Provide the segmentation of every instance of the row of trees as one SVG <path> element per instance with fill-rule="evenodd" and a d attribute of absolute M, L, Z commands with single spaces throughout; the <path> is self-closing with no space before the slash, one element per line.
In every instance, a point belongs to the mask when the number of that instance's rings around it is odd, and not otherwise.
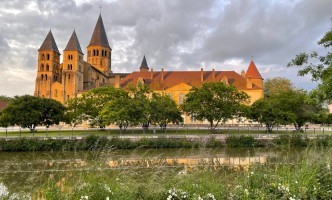
<path fill-rule="evenodd" d="M 58 124 L 62 121 L 75 126 L 88 120 L 90 126 L 103 128 L 108 125 L 113 124 L 118 125 L 121 130 L 125 130 L 129 126 L 141 126 L 146 129 L 152 124 L 159 125 L 161 129 L 165 129 L 169 123 L 178 124 L 183 122 L 182 112 L 201 121 L 205 120 L 209 122 L 211 130 L 230 119 L 245 117 L 248 120 L 250 120 L 265 124 L 268 130 L 272 132 L 273 126 L 280 125 L 293 124 L 298 131 L 306 122 L 323 123 L 329 123 L 329 116 L 326 110 L 322 108 L 321 104 L 304 91 L 296 89 L 289 80 L 282 78 L 275 78 L 265 82 L 265 98 L 258 100 L 248 107 L 249 101 L 249 97 L 245 92 L 239 91 L 234 87 L 226 85 L 222 82 L 214 83 L 206 83 L 200 88 L 192 88 L 181 105 L 177 106 L 175 102 L 167 94 L 160 94 L 152 92 L 149 88 L 143 85 L 139 85 L 136 87 L 131 87 L 127 90 L 119 89 L 112 87 L 100 87 L 83 94 L 80 98 L 71 99 L 66 107 L 54 100 L 35 97 L 27 95 L 11 99 L 9 106 L 0 113 L 0 126 L 5 127 L 12 125 L 18 125 L 24 128 L 29 128 L 32 132 L 38 124 L 47 126 Z"/>

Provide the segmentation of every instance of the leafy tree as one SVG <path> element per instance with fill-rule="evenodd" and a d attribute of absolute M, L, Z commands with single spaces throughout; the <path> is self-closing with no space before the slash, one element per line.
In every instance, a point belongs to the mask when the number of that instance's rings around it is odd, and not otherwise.
<path fill-rule="evenodd" d="M 295 117 L 293 113 L 280 109 L 278 100 L 275 98 L 264 98 L 254 102 L 251 106 L 248 118 L 250 118 L 260 123 L 265 124 L 266 127 L 269 132 L 272 132 L 274 126 L 280 124 L 289 124 L 292 120 L 293 122 Z"/>
<path fill-rule="evenodd" d="M 293 66 L 301 68 L 298 73 L 301 77 L 310 73 L 313 81 L 318 81 L 318 87 L 316 88 L 318 97 L 323 101 L 327 101 L 332 102 L 332 80 L 331 82 L 332 74 L 332 50 L 331 52 L 332 44 L 332 29 L 327 32 L 324 36 L 317 44 L 324 47 L 326 51 L 326 55 L 320 55 L 315 51 L 309 54 L 307 53 L 303 53 L 299 54 L 293 59 L 291 61 L 288 65 L 289 67 Z"/>
<path fill-rule="evenodd" d="M 210 128 L 213 129 L 221 122 L 225 122 L 230 119 L 232 119 L 239 116 L 245 107 L 244 103 L 248 101 L 249 97 L 245 92 L 239 91 L 233 86 L 228 86 L 220 81 L 216 83 L 207 83 L 203 84 L 201 88 L 192 88 L 186 96 L 186 98 L 184 102 L 181 106 L 184 112 L 185 112 L 189 115 L 193 116 L 198 120 L 207 120 L 210 124 Z"/>
<path fill-rule="evenodd" d="M 134 116 L 139 119 L 139 123 L 141 124 L 143 129 L 148 129 L 151 123 L 152 119 L 151 120 L 151 115 L 153 111 L 151 107 L 151 96 L 153 96 L 153 93 L 148 86 L 140 83 L 136 86 L 131 85 L 129 88 L 129 94 L 132 99 L 137 105 L 138 112 L 139 116 Z"/>
<path fill-rule="evenodd" d="M 160 126 L 162 130 L 166 129 L 166 128 L 169 123 L 178 124 L 183 122 L 183 117 L 182 119 L 181 113 L 176 104 L 174 100 L 171 99 L 168 95 L 164 95 L 154 94 L 152 97 L 150 105 L 151 105 L 151 111 L 152 109 L 151 118 L 152 121 Z"/>
<path fill-rule="evenodd" d="M 60 103 L 52 99 L 46 99 L 29 95 L 25 95 L 20 97 L 15 97 L 6 108 L 2 111 L 1 118 L 1 124 L 6 126 L 11 125 L 16 125 L 20 126 L 24 128 L 29 128 L 32 133 L 35 129 L 35 127 L 39 125 L 44 125 L 47 127 L 54 124 L 59 124 L 59 122 L 63 120 L 63 116 L 65 111 L 65 107 Z"/>
<path fill-rule="evenodd" d="M 10 102 L 10 101 L 14 99 L 12 97 L 8 97 L 3 95 L 0 95 L 0 101 Z"/>
<path fill-rule="evenodd" d="M 277 78 L 267 79 L 264 83 L 264 96 L 266 97 L 280 93 L 280 92 L 284 92 L 289 91 L 294 89 L 294 87 L 292 83 L 289 79 L 280 77 L 275 77 Z"/>
<path fill-rule="evenodd" d="M 101 128 L 105 128 L 105 123 L 103 119 L 98 115 L 107 103 L 117 98 L 125 93 L 123 90 L 119 89 L 109 86 L 104 86 L 106 87 L 101 87 L 93 89 L 88 92 L 83 94 L 81 97 L 77 98 L 69 99 L 68 103 L 66 115 L 66 121 L 74 125 L 81 124 L 83 121 L 88 120 L 91 127 L 97 126 Z"/>
<path fill-rule="evenodd" d="M 130 98 L 129 94 L 125 94 L 107 103 L 100 113 L 100 116 L 104 121 L 107 125 L 112 124 L 118 125 L 121 131 L 125 131 L 129 125 L 134 126 L 138 125 L 140 123 L 141 111 L 141 105 L 131 97 Z"/>
<path fill-rule="evenodd" d="M 251 107 L 250 118 L 261 123 L 265 124 L 269 132 L 271 132 L 274 126 L 280 124 L 284 125 L 289 124 L 294 124 L 296 130 L 299 131 L 303 125 L 307 122 L 313 121 L 315 119 L 315 115 L 321 110 L 321 106 L 313 101 L 311 101 L 309 95 L 305 91 L 297 90 L 290 90 L 288 91 L 280 92 L 259 100 L 253 103 Z"/>

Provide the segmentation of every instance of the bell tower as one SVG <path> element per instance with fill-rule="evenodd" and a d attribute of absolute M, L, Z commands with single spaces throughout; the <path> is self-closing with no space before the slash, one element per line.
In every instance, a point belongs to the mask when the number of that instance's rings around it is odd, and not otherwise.
<path fill-rule="evenodd" d="M 63 63 L 63 70 L 62 81 L 64 89 L 63 94 L 63 102 L 67 102 L 69 99 L 77 97 L 78 92 L 83 90 L 83 67 L 84 63 L 83 58 L 84 55 L 81 49 L 81 47 L 75 31 L 76 30 L 74 30 L 64 50 Z"/>
<path fill-rule="evenodd" d="M 111 73 L 111 57 L 112 49 L 110 48 L 106 33 L 101 15 L 99 15 L 94 31 L 89 44 L 87 47 L 87 51 L 88 53 L 87 58 L 87 62 L 107 76 Z"/>
<path fill-rule="evenodd" d="M 60 56 L 61 55 L 59 51 L 53 36 L 52 32 L 50 30 L 41 46 L 38 50 L 38 60 L 37 75 L 35 87 L 35 91 L 34 95 L 37 96 L 47 98 L 52 98 L 52 83 L 57 82 L 61 82 Z"/>

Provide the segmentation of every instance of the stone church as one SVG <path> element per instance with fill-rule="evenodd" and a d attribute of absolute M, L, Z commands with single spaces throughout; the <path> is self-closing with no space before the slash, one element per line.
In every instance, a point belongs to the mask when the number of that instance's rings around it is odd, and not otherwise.
<path fill-rule="evenodd" d="M 235 86 L 239 90 L 246 92 L 251 97 L 251 103 L 263 97 L 263 79 L 253 61 L 250 62 L 246 72 L 242 71 L 240 74 L 233 71 L 221 71 L 213 69 L 210 71 L 206 71 L 202 68 L 197 71 L 168 71 L 164 69 L 157 71 L 150 69 L 144 55 L 141 65 L 138 70 L 130 73 L 114 73 L 111 69 L 111 60 L 112 50 L 109 44 L 101 14 L 99 16 L 90 41 L 87 47 L 87 57 L 84 61 L 84 55 L 75 31 L 72 34 L 63 52 L 63 62 L 59 63 L 61 54 L 50 30 L 38 51 L 38 60 L 37 75 L 34 95 L 46 98 L 52 98 L 64 104 L 70 99 L 79 97 L 80 94 L 94 88 L 109 85 L 119 88 L 125 88 L 131 85 L 135 85 L 142 83 L 147 85 L 156 92 L 168 95 L 178 104 L 182 103 L 186 95 L 192 87 L 200 87 L 203 83 L 223 81 L 226 84 Z M 194 123 L 193 119 L 188 116 L 184 117 L 185 123 Z"/>

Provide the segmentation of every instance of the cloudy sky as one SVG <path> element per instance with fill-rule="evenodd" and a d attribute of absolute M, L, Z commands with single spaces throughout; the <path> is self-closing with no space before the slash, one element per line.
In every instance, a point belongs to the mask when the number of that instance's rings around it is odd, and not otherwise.
<path fill-rule="evenodd" d="M 0 7 L 0 95 L 12 96 L 26 94 L 33 94 L 37 68 L 37 51 L 51 28 L 60 52 L 64 49 L 74 29 L 75 29 L 84 53 L 89 42 L 100 11 L 100 3 L 102 7 L 101 11 L 108 38 L 113 51 L 112 58 L 112 72 L 129 72 L 137 70 L 145 53 L 149 66 L 155 70 L 198 70 L 202 67 L 206 70 L 233 70 L 239 73 L 247 68 L 252 56 L 264 79 L 281 76 L 291 79 L 297 87 L 308 89 L 315 87 L 315 83 L 311 82 L 310 77 L 297 77 L 297 69 L 287 68 L 287 63 L 297 54 L 304 51 L 325 51 L 317 46 L 317 42 L 332 26 L 332 0 L 326 0 L 55 0 L 0 0 Z"/>

